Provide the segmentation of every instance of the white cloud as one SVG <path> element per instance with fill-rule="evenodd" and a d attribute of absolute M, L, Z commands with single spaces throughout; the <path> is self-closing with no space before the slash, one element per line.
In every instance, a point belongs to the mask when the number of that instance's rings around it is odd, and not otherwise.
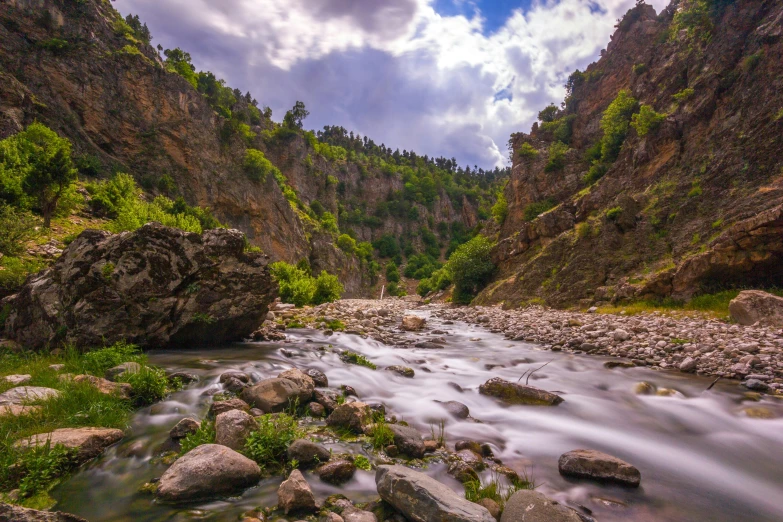
<path fill-rule="evenodd" d="M 508 134 L 529 128 L 536 114 L 545 104 L 562 100 L 564 79 L 569 72 L 598 58 L 598 51 L 607 44 L 616 19 L 635 3 L 631 0 L 551 0 L 534 3 L 527 11 L 515 10 L 501 28 L 488 35 L 483 32 L 483 19 L 477 9 L 472 16 L 442 16 L 434 10 L 432 0 L 263 0 L 117 0 L 116 5 L 124 13 L 138 13 L 150 26 L 155 37 L 167 47 L 180 46 L 191 52 L 197 67 L 212 70 L 274 108 L 277 113 L 301 98 L 307 103 L 316 124 L 341 124 L 389 145 L 432 155 L 455 155 L 461 162 L 486 166 L 505 164 Z M 652 0 L 657 11 L 664 7 L 666 0 Z"/>

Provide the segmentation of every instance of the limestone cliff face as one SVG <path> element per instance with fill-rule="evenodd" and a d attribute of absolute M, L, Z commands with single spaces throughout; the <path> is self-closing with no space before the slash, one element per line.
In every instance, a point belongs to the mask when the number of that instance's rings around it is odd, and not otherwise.
<path fill-rule="evenodd" d="M 164 69 L 157 52 L 148 45 L 128 45 L 129 41 L 115 30 L 116 13 L 107 0 L 10 0 L 0 4 L 0 139 L 16 132 L 37 119 L 73 141 L 75 152 L 98 156 L 106 169 L 128 171 L 150 187 L 157 187 L 161 176 L 170 175 L 182 196 L 191 204 L 210 207 L 219 220 L 241 231 L 274 260 L 296 261 L 308 257 L 312 265 L 339 273 L 348 297 L 369 293 L 369 282 L 358 260 L 335 248 L 331 239 L 311 231 L 292 208 L 271 175 L 263 182 L 250 181 L 241 168 L 247 145 L 264 151 L 297 191 L 301 200 L 308 204 L 315 199 L 336 212 L 338 197 L 335 186 L 327 181 L 329 176 L 336 178 L 347 191 L 340 198 L 355 198 L 369 207 L 403 185 L 398 176 L 387 178 L 371 172 L 372 179 L 362 180 L 355 165 L 331 162 L 319 156 L 312 157 L 319 177 L 304 162 L 312 152 L 300 136 L 280 146 L 268 146 L 261 138 L 262 131 L 273 126 L 268 119 L 251 128 L 255 138 L 220 139 L 225 121 L 185 79 Z M 445 194 L 432 212 L 422 207 L 422 219 L 476 221 L 476 209 L 463 204 L 457 212 Z M 358 228 L 361 239 L 370 240 L 386 232 L 398 234 L 412 225 L 391 217 L 378 229 Z M 263 92 L 253 94 L 263 100 Z"/>
<path fill-rule="evenodd" d="M 779 286 L 783 283 L 783 155 L 783 3 L 769 0 L 722 2 L 694 32 L 676 21 L 674 4 L 658 16 L 650 6 L 637 6 L 619 26 L 602 57 L 580 75 L 560 116 L 570 119 L 572 132 L 562 168 L 546 170 L 553 134 L 536 123 L 530 134 L 518 133 L 511 138 L 515 152 L 511 177 L 506 190 L 510 210 L 494 254 L 500 268 L 497 280 L 479 296 L 480 303 L 505 301 L 514 306 L 537 297 L 557 306 L 657 296 L 687 299 L 699 292 L 732 285 Z M 618 156 L 598 182 L 589 188 L 583 179 L 590 166 L 589 149 L 604 135 L 600 125 L 603 113 L 622 89 L 627 89 L 635 99 L 667 117 L 643 138 L 631 127 Z M 528 205 L 547 200 L 557 206 L 529 222 L 524 217 Z M 695 3 L 682 0 L 678 9 L 686 9 Z"/>

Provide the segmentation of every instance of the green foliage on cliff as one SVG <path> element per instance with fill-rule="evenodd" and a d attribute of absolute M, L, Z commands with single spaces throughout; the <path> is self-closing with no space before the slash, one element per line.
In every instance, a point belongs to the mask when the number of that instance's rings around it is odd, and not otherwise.
<path fill-rule="evenodd" d="M 497 199 L 491 210 L 494 219 L 497 224 L 502 225 L 504 222 L 508 214 L 508 205 L 503 188 L 497 192 Z"/>
<path fill-rule="evenodd" d="M 453 282 L 454 286 L 453 302 L 464 304 L 470 303 L 475 296 L 490 280 L 496 268 L 491 259 L 490 252 L 494 245 L 492 241 L 484 236 L 478 235 L 466 243 L 460 246 L 452 253 L 444 267 L 434 272 L 430 278 L 422 280 L 418 285 L 417 292 L 423 296 L 430 292 L 445 289 Z"/>
<path fill-rule="evenodd" d="M 548 156 L 548 160 L 544 170 L 548 172 L 558 171 L 563 169 L 565 165 L 565 155 L 569 149 L 568 145 L 560 141 L 554 141 L 550 146 Z"/>
<path fill-rule="evenodd" d="M 340 249 L 349 254 L 352 254 L 356 252 L 357 245 L 355 240 L 347 234 L 342 234 L 337 238 L 336 244 Z"/>
<path fill-rule="evenodd" d="M 245 172 L 250 179 L 256 181 L 265 181 L 267 174 L 272 174 L 277 178 L 279 171 L 265 156 L 262 151 L 250 148 L 245 151 L 245 156 L 243 164 Z"/>
<path fill-rule="evenodd" d="M 274 280 L 278 283 L 280 297 L 283 302 L 293 304 L 299 307 L 307 305 L 315 305 L 338 300 L 341 296 L 344 290 L 337 277 L 322 271 L 316 279 L 307 271 L 299 267 L 282 261 L 270 264 L 270 270 Z"/>
<path fill-rule="evenodd" d="M 640 137 L 644 137 L 650 132 L 655 131 L 666 118 L 666 114 L 657 113 L 651 106 L 644 104 L 640 108 L 639 112 L 633 115 L 631 121 L 631 125 Z"/>
<path fill-rule="evenodd" d="M 623 89 L 609 105 L 603 114 L 600 124 L 603 134 L 601 145 L 602 161 L 609 163 L 613 162 L 618 156 L 628 131 L 632 116 L 638 107 L 638 103 L 629 90 Z"/>
<path fill-rule="evenodd" d="M 556 203 L 550 199 L 546 199 L 541 201 L 535 202 L 527 205 L 523 211 L 523 219 L 526 221 L 532 221 L 541 214 L 555 207 Z"/>

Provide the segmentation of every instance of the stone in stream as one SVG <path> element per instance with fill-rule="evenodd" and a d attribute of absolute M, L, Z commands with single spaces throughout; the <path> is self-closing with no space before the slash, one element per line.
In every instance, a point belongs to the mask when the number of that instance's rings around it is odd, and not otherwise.
<path fill-rule="evenodd" d="M 51 388 L 31 386 L 20 386 L 8 390 L 0 394 L 0 405 L 23 405 L 28 402 L 51 399 L 60 395 L 59 391 Z"/>
<path fill-rule="evenodd" d="M 228 370 L 222 373 L 219 378 L 219 383 L 224 384 L 232 379 L 236 379 L 240 381 L 245 384 L 247 384 L 250 382 L 250 378 L 247 373 L 243 372 L 239 370 L 231 369 L 233 370 Z"/>
<path fill-rule="evenodd" d="M 423 329 L 426 323 L 426 319 L 416 316 L 408 315 L 403 317 L 400 328 L 405 331 L 415 332 L 419 331 Z"/>
<path fill-rule="evenodd" d="M 15 443 L 16 448 L 28 448 L 44 446 L 47 442 L 50 446 L 61 445 L 66 448 L 74 450 L 74 458 L 76 462 L 82 463 L 97 457 L 107 448 L 122 439 L 123 431 L 116 429 L 93 427 L 86 427 L 82 428 L 69 428 L 57 429 L 52 432 L 39 434 L 20 440 Z"/>
<path fill-rule="evenodd" d="M 233 398 L 223 401 L 216 401 L 211 404 L 208 414 L 212 417 L 216 417 L 222 413 L 232 410 L 250 411 L 250 406 L 244 401 L 237 398 Z"/>
<path fill-rule="evenodd" d="M 28 374 L 17 374 L 15 375 L 9 375 L 4 377 L 5 381 L 15 386 L 20 386 L 18 385 L 24 384 L 32 380 L 32 376 Z"/>
<path fill-rule="evenodd" d="M 180 371 L 176 371 L 171 373 L 166 376 L 170 382 L 178 381 L 183 384 L 187 384 L 198 381 L 199 377 L 195 374 L 187 372 Z"/>
<path fill-rule="evenodd" d="M 4 503 L 0 503 L 0 522 L 88 522 L 84 519 L 74 515 L 57 511 L 42 511 Z"/>
<path fill-rule="evenodd" d="M 125 362 L 118 365 L 107 370 L 104 375 L 106 379 L 112 381 L 116 381 L 118 377 L 120 377 L 126 374 L 133 374 L 138 373 L 141 369 L 141 365 L 136 362 Z"/>
<path fill-rule="evenodd" d="M 178 440 L 184 438 L 188 435 L 196 432 L 201 427 L 201 423 L 195 419 L 187 417 L 182 419 L 170 430 L 169 435 L 171 439 Z"/>
<path fill-rule="evenodd" d="M 489 498 L 481 498 L 477 503 L 477 504 L 486 508 L 489 512 L 496 520 L 500 520 L 501 510 L 499 505 L 493 500 Z"/>
<path fill-rule="evenodd" d="M 337 427 L 347 428 L 356 433 L 362 433 L 365 426 L 371 422 L 371 411 L 368 405 L 361 402 L 358 401 L 350 403 L 346 403 L 337 406 L 327 419 L 327 425 Z"/>
<path fill-rule="evenodd" d="M 345 483 L 352 478 L 356 471 L 356 465 L 351 461 L 344 459 L 336 459 L 329 462 L 318 467 L 315 471 L 322 481 L 337 485 Z"/>
<path fill-rule="evenodd" d="M 333 390 L 314 390 L 314 398 L 315 402 L 323 406 L 326 411 L 330 413 L 339 405 L 337 401 L 338 394 Z"/>
<path fill-rule="evenodd" d="M 382 499 L 391 505 L 409 520 L 416 522 L 445 521 L 452 522 L 494 522 L 495 520 L 486 508 L 467 500 L 447 486 L 420 472 L 401 466 L 379 466 L 376 473 L 376 482 L 377 490 Z M 525 520 L 524 518 L 508 520 Z"/>
<path fill-rule="evenodd" d="M 486 466 L 480 453 L 478 453 L 470 449 L 462 449 L 456 453 L 455 457 L 477 471 L 482 471 Z"/>
<path fill-rule="evenodd" d="M 228 447 L 234 450 L 239 451 L 244 448 L 246 440 L 251 433 L 259 428 L 258 424 L 254 418 L 244 411 L 235 409 L 220 414 L 216 417 L 215 424 L 215 443 Z"/>
<path fill-rule="evenodd" d="M 461 419 L 466 419 L 470 416 L 470 412 L 468 407 L 462 403 L 455 401 L 448 401 L 444 402 L 436 400 L 435 402 L 439 403 L 449 414 L 456 418 Z"/>
<path fill-rule="evenodd" d="M 404 377 L 413 378 L 415 374 L 414 370 L 408 367 L 397 365 L 392 365 L 394 366 L 389 366 L 384 369 L 388 371 L 394 372 Z"/>
<path fill-rule="evenodd" d="M 283 510 L 286 515 L 291 513 L 304 514 L 313 513 L 318 510 L 316 503 L 315 498 L 309 485 L 299 470 L 292 471 L 287 480 L 283 481 L 279 487 L 277 492 L 278 498 L 278 507 Z"/>
<path fill-rule="evenodd" d="M 312 417 L 322 417 L 326 415 L 326 409 L 322 405 L 317 402 L 310 402 L 307 407 Z"/>
<path fill-rule="evenodd" d="M 600 481 L 617 483 L 628 486 L 639 487 L 641 476 L 639 470 L 627 462 L 599 451 L 579 449 L 562 454 L 558 461 L 558 468 L 561 475 L 572 477 L 592 479 Z"/>
<path fill-rule="evenodd" d="M 560 396 L 532 386 L 523 385 L 507 381 L 500 378 L 492 378 L 478 388 L 480 394 L 496 397 L 509 404 L 545 405 L 552 406 L 562 403 L 565 400 Z"/>
<path fill-rule="evenodd" d="M 240 393 L 247 385 L 239 379 L 233 377 L 229 377 L 223 384 L 223 388 L 227 391 L 233 393 Z"/>
<path fill-rule="evenodd" d="M 255 462 L 225 446 L 214 444 L 205 444 L 196 447 L 174 462 L 160 479 L 156 492 L 159 499 L 171 502 L 201 501 L 206 499 L 238 494 L 247 488 L 256 485 L 261 477 L 261 470 Z"/>
<path fill-rule="evenodd" d="M 394 444 L 397 448 L 399 452 L 412 458 L 420 458 L 424 456 L 425 452 L 425 445 L 420 433 L 416 429 L 398 424 L 388 424 L 387 426 L 394 435 Z"/>
<path fill-rule="evenodd" d="M 460 460 L 455 460 L 448 466 L 447 473 L 462 483 L 470 482 L 479 480 L 477 472 L 468 464 Z"/>
<path fill-rule="evenodd" d="M 263 380 L 251 387 L 245 388 L 241 393 L 240 397 L 252 406 L 260 409 L 266 413 L 280 412 L 288 408 L 291 403 L 298 401 L 303 404 L 309 401 L 313 394 L 313 387 L 311 378 L 310 380 L 310 386 L 300 384 L 290 379 L 284 378 L 272 378 Z"/>
<path fill-rule="evenodd" d="M 311 397 L 315 387 L 315 382 L 311 377 L 297 368 L 293 368 L 282 372 L 278 375 L 278 378 L 287 379 L 296 383 L 302 391 L 302 395 L 307 395 L 308 400 Z"/>
<path fill-rule="evenodd" d="M 330 460 L 331 456 L 330 451 L 320 445 L 305 439 L 297 439 L 287 448 L 287 455 L 289 460 L 297 460 L 301 466 L 306 467 L 324 463 Z"/>
<path fill-rule="evenodd" d="M 771 326 L 778 327 L 783 326 L 783 298 L 762 291 L 754 290 L 747 290 L 739 293 L 738 296 L 729 303 L 729 312 L 732 319 L 738 324 L 749 326 L 758 323 L 765 326 Z"/>
<path fill-rule="evenodd" d="M 372 512 L 361 510 L 356 507 L 349 501 L 345 499 L 339 499 L 334 502 L 335 506 L 341 509 L 341 519 L 345 522 L 377 522 L 377 518 Z"/>
<path fill-rule="evenodd" d="M 306 369 L 304 373 L 309 376 L 317 387 L 328 387 L 328 380 L 326 376 L 322 371 L 312 368 L 310 369 Z"/>
<path fill-rule="evenodd" d="M 542 494 L 532 490 L 519 490 L 513 494 L 505 504 L 500 522 L 582 522 L 582 518 L 574 511 L 549 499 Z"/>

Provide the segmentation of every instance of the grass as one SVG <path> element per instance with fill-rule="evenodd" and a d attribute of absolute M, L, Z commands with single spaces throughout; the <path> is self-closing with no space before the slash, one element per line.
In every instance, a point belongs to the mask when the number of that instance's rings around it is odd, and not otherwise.
<path fill-rule="evenodd" d="M 497 474 L 493 474 L 490 480 L 485 483 L 478 480 L 469 481 L 464 484 L 465 494 L 465 498 L 472 502 L 477 502 L 484 498 L 488 498 L 496 502 L 502 509 L 506 501 L 517 491 L 525 489 L 532 490 L 536 487 L 532 479 L 525 473 L 523 477 L 510 480 L 510 484 L 503 484 Z"/>
<path fill-rule="evenodd" d="M 686 302 L 669 299 L 636 301 L 625 305 L 616 305 L 599 307 L 598 313 L 613 314 L 623 312 L 627 315 L 637 315 L 643 313 L 661 312 L 665 313 L 678 312 L 689 314 L 693 313 L 719 319 L 727 319 L 729 315 L 728 307 L 731 300 L 737 297 L 741 290 L 737 289 L 730 289 L 697 296 Z M 767 289 L 766 291 L 775 295 L 783 296 L 783 290 L 775 289 Z"/>
<path fill-rule="evenodd" d="M 379 450 L 394 443 L 394 432 L 391 430 L 383 417 L 384 416 L 376 416 L 375 422 L 369 434 L 369 439 L 374 449 Z"/>
<path fill-rule="evenodd" d="M 431 424 L 431 430 L 432 440 L 435 440 L 441 447 L 445 446 L 445 420 L 441 419 L 437 425 L 437 432 L 434 424 Z"/>
<path fill-rule="evenodd" d="M 339 320 L 335 319 L 326 323 L 326 327 L 334 331 L 344 331 L 346 327 L 345 323 Z"/>
<path fill-rule="evenodd" d="M 180 455 L 183 455 L 200 445 L 214 443 L 216 434 L 214 423 L 206 419 L 201 422 L 198 430 L 187 435 L 180 443 Z"/>
<path fill-rule="evenodd" d="M 288 446 L 295 440 L 303 437 L 306 433 L 299 426 L 295 417 L 285 413 L 267 414 L 259 418 L 259 429 L 249 435 L 244 448 L 244 454 L 253 460 L 266 470 L 274 472 L 285 468 Z"/>
<path fill-rule="evenodd" d="M 362 455 L 355 455 L 354 458 L 354 463 L 358 469 L 364 470 L 369 472 L 372 468 L 371 464 L 368 458 Z"/>
<path fill-rule="evenodd" d="M 354 364 L 362 366 L 369 368 L 373 370 L 377 369 L 377 366 L 364 356 L 355 352 L 350 351 L 346 351 L 339 357 L 345 362 L 350 364 Z"/>

